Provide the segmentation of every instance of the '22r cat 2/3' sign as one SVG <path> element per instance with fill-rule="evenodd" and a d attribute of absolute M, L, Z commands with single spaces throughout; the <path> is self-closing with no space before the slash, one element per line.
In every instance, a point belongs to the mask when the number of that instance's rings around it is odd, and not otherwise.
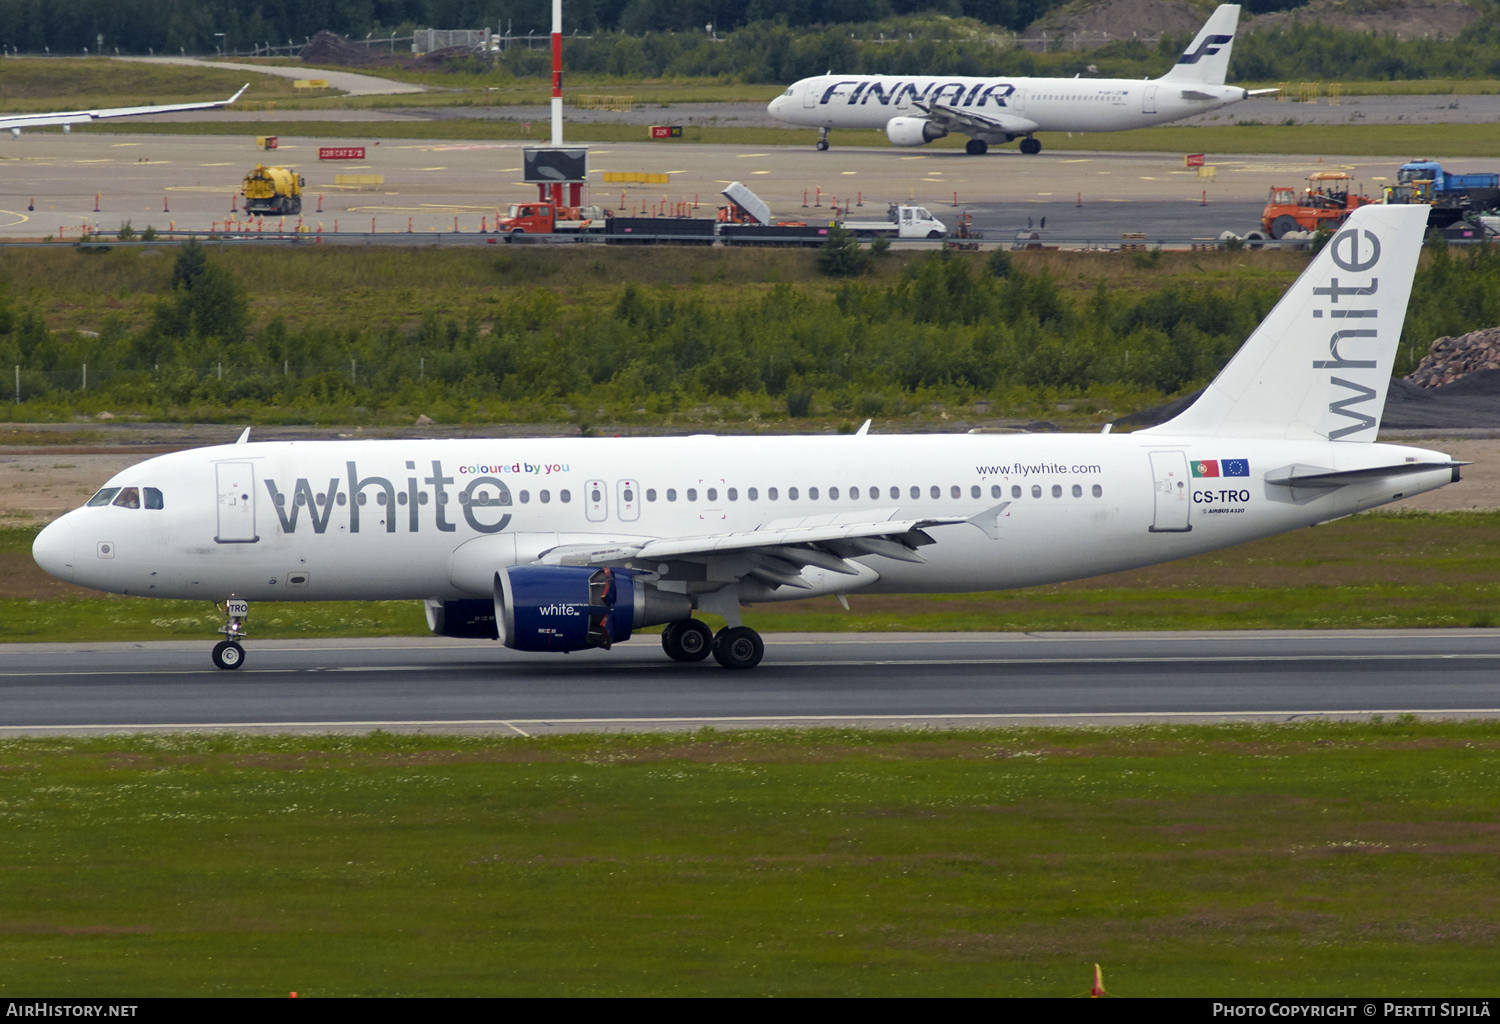
<path fill-rule="evenodd" d="M 366 147 L 320 147 L 318 160 L 366 160 Z"/>

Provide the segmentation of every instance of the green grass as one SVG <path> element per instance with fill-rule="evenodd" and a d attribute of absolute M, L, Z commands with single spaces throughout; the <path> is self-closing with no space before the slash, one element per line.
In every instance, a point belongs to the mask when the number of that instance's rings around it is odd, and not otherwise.
<path fill-rule="evenodd" d="M 757 606 L 745 613 L 745 623 L 766 632 L 1029 631 L 1494 627 L 1500 617 L 1500 512 L 1371 513 L 1172 563 L 1059 585 L 980 594 L 892 596 L 852 594 L 848 613 L 831 598 Z M 209 603 L 91 596 L 78 589 L 50 585 L 28 557 L 32 530 L 0 530 L 0 642 L 88 640 L 211 639 L 221 621 Z M 250 621 L 253 638 L 429 635 L 420 603 L 410 602 L 260 603 Z"/>
<path fill-rule="evenodd" d="M 1500 157 L 1500 135 L 1463 124 L 1391 125 L 1245 125 L 1204 127 L 1160 127 L 1113 133 L 1038 133 L 1048 151 L 1098 151 L 1278 155 L 1319 154 L 1404 157 L 1417 152 L 1444 157 Z M 538 120 L 527 133 L 518 121 L 457 120 L 366 122 L 310 121 L 127 123 L 82 127 L 74 130 L 138 134 L 237 135 L 317 138 L 546 140 L 546 124 Z M 660 143 L 664 147 L 697 143 L 742 146 L 812 146 L 818 138 L 815 129 L 743 128 L 688 125 L 681 141 Z M 645 126 L 569 123 L 567 137 L 574 142 L 648 142 Z M 829 139 L 835 147 L 890 147 L 883 131 L 847 130 L 832 131 Z M 965 145 L 965 136 L 952 135 L 933 143 L 928 148 L 955 149 Z M 1296 117 L 1296 106 L 1288 105 L 1286 117 Z"/>
<path fill-rule="evenodd" d="M 290 98 L 298 93 L 290 79 L 240 70 L 187 65 L 159 65 L 99 58 L 8 58 L 0 61 L 0 112 L 10 113 L 203 101 L 228 97 L 248 82 L 252 85 L 247 95 L 258 100 Z"/>
<path fill-rule="evenodd" d="M 1082 995 L 1101 963 L 1107 989 L 1120 996 L 1478 996 L 1492 993 L 1500 871 L 1495 846 L 1500 725 L 1391 723 L 922 733 L 841 731 L 510 739 L 441 737 L 117 737 L 0 742 L 1 991 L 7 996 L 366 995 Z"/>

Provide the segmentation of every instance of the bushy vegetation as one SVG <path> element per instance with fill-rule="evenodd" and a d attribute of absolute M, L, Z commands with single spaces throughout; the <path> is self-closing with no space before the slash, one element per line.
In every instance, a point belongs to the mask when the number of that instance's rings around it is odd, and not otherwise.
<path fill-rule="evenodd" d="M 455 281 L 481 286 L 466 292 L 388 293 L 383 309 L 411 315 L 361 317 L 350 311 L 379 297 L 357 286 L 359 266 L 374 260 L 378 279 L 396 272 L 390 251 L 346 250 L 280 257 L 283 274 L 318 274 L 317 297 L 250 303 L 245 280 L 279 291 L 254 261 L 275 255 L 233 251 L 211 255 L 190 244 L 130 286 L 153 295 L 135 303 L 135 315 L 103 312 L 91 334 L 49 328 L 46 314 L 67 295 L 35 285 L 0 303 L 0 367 L 21 366 L 22 406 L 9 408 L 16 421 L 107 409 L 165 419 L 287 421 L 408 421 L 420 412 L 450 422 L 751 417 L 826 415 L 906 416 L 932 407 L 989 401 L 998 415 L 1047 416 L 1058 402 L 1084 401 L 1083 413 L 1123 413 L 1198 386 L 1215 374 L 1274 303 L 1286 279 L 1229 268 L 1220 279 L 1196 272 L 1167 277 L 1161 256 L 1094 256 L 1062 282 L 1032 254 L 912 253 L 853 276 L 779 283 L 780 261 L 812 271 L 812 255 L 757 253 L 767 270 L 755 281 L 715 271 L 712 288 L 698 269 L 687 287 L 629 281 L 578 291 L 578 273 L 605 276 L 606 262 L 571 268 L 567 284 L 549 282 L 539 254 L 532 281 L 517 280 L 518 256 L 429 252 Z M 1397 373 L 1408 372 L 1433 338 L 1500 323 L 1500 254 L 1483 248 L 1428 251 L 1415 287 Z M 842 248 L 819 254 L 834 269 L 863 270 L 867 254 Z M 106 307 L 118 308 L 130 288 L 118 288 Z M 1130 282 L 1104 280 L 1128 266 Z M 126 278 L 140 269 L 120 262 Z"/>

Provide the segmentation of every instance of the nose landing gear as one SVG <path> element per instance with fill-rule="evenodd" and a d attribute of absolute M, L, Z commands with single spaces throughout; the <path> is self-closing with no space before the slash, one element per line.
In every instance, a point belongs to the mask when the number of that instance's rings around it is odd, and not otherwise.
<path fill-rule="evenodd" d="M 215 666 L 222 670 L 238 669 L 243 663 L 245 658 L 244 649 L 238 642 L 231 640 L 220 641 L 213 649 L 212 659 Z"/>
<path fill-rule="evenodd" d="M 245 621 L 248 617 L 249 607 L 247 601 L 236 599 L 228 599 L 221 605 L 215 605 L 225 616 L 226 623 L 217 631 L 226 635 L 226 639 L 216 644 L 212 653 L 213 665 L 222 670 L 237 669 L 243 665 L 246 654 L 239 640 L 247 636 Z"/>
<path fill-rule="evenodd" d="M 830 145 L 828 140 L 830 128 L 825 126 L 820 129 L 820 136 L 815 148 L 820 152 L 828 150 Z"/>

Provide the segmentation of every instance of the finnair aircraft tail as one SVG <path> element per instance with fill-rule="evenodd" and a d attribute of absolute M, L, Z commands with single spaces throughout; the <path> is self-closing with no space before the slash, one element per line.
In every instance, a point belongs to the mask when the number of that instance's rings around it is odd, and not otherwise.
<path fill-rule="evenodd" d="M 1221 5 L 1214 12 L 1176 64 L 1159 82 L 1195 82 L 1221 86 L 1225 83 L 1240 7 L 1236 5 Z"/>
<path fill-rule="evenodd" d="M 1411 239 L 1420 238 L 1426 224 L 1424 208 L 1378 205 L 1361 208 L 1323 249 L 1200 398 L 1178 417 L 1145 433 L 1339 441 L 1375 441 L 1420 249 Z"/>

